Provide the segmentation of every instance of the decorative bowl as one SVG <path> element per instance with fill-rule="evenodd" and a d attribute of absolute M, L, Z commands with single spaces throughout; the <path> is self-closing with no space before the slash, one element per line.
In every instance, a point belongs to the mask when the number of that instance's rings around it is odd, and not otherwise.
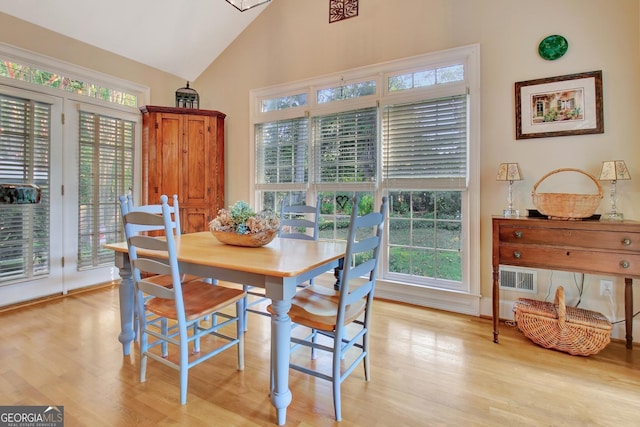
<path fill-rule="evenodd" d="M 261 247 L 271 242 L 276 236 L 279 230 L 275 229 L 274 229 L 256 233 L 241 234 L 231 231 L 219 231 L 211 230 L 211 232 L 216 239 L 222 243 L 230 245 L 248 247 Z"/>

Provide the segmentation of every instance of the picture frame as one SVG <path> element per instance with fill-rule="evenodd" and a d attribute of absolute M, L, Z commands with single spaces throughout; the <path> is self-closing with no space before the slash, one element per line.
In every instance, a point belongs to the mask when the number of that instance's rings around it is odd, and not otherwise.
<path fill-rule="evenodd" d="M 524 81 L 515 83 L 515 103 L 516 139 L 540 138 L 592 134 L 604 133 L 602 81 L 602 70 Z"/>

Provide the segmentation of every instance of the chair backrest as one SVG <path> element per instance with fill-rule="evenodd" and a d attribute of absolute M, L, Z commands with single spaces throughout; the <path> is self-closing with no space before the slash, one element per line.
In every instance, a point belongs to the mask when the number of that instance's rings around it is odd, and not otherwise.
<path fill-rule="evenodd" d="M 382 203 L 379 211 L 359 216 L 359 199 L 357 195 L 353 200 L 353 205 L 351 214 L 340 289 L 337 325 L 345 324 L 345 313 L 348 306 L 360 303 L 365 299 L 368 307 L 373 299 L 377 274 L 377 269 L 382 241 L 384 223 L 387 215 L 387 198 L 383 197 Z M 356 284 L 352 283 L 355 279 L 359 279 Z M 364 316 L 369 316 L 367 311 Z"/>
<path fill-rule="evenodd" d="M 280 226 L 277 237 L 307 240 L 318 240 L 319 234 L 320 206 L 320 196 L 318 196 L 315 206 L 305 205 L 293 205 L 287 204 L 285 200 L 282 201 L 280 215 Z"/>
<path fill-rule="evenodd" d="M 167 204 L 168 198 L 165 194 L 161 196 L 160 214 L 137 209 L 133 209 L 123 215 L 124 228 L 128 247 L 134 281 L 137 290 L 156 297 L 175 300 L 178 307 L 182 306 L 182 299 L 180 274 L 178 265 L 175 239 L 173 231 L 175 226 L 171 218 L 172 208 Z M 154 275 L 168 275 L 172 277 L 173 287 L 167 287 L 144 279 Z M 139 233 L 139 230 L 164 230 L 164 237 L 160 238 Z M 152 250 L 156 256 L 164 253 L 167 259 L 160 259 L 154 257 L 139 255 L 139 250 Z"/>
<path fill-rule="evenodd" d="M 162 204 L 157 204 L 134 206 L 133 203 L 132 197 L 129 193 L 128 195 L 119 196 L 122 216 L 123 218 L 129 212 L 135 211 L 140 212 L 144 212 L 157 215 L 162 215 Z M 178 196 L 174 194 L 172 198 L 173 202 L 169 207 L 170 217 L 170 221 L 173 231 L 176 235 L 180 235 L 181 231 L 179 211 Z M 134 227 L 134 229 L 137 233 L 153 231 L 164 230 L 164 225 L 160 224 L 161 225 L 139 225 Z M 159 235 L 157 233 L 152 235 Z"/>

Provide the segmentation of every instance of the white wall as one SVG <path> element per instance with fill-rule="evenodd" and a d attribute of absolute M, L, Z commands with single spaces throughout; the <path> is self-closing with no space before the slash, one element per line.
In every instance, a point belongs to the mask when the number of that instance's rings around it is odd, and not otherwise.
<path fill-rule="evenodd" d="M 360 2 L 359 16 L 336 23 L 328 24 L 328 2 L 323 0 L 275 0 L 254 22 L 193 85 L 199 89 L 203 107 L 227 112 L 227 202 L 249 198 L 248 152 L 253 149 L 249 137 L 249 90 L 419 54 L 476 43 L 481 45 L 482 83 L 481 234 L 481 267 L 482 315 L 490 315 L 491 275 L 491 215 L 499 214 L 506 203 L 506 185 L 495 181 L 498 164 L 507 161 L 520 163 L 525 179 L 514 184 L 515 205 L 523 211 L 533 207 L 530 193 L 535 182 L 546 173 L 557 168 L 575 167 L 597 176 L 601 161 L 609 159 L 625 159 L 634 179 L 619 183 L 619 208 L 627 217 L 640 220 L 640 145 L 637 141 L 640 111 L 638 78 L 640 67 L 639 5 L 637 0 L 618 0 L 611 2 L 596 0 L 539 0 L 535 2 L 516 0 L 368 0 Z M 514 109 L 514 82 L 589 71 L 603 70 L 605 134 L 522 140 L 515 140 Z M 538 42 L 550 34 L 562 34 L 569 42 L 569 51 L 557 61 L 546 61 L 537 55 Z M 549 284 L 565 286 L 569 303 L 578 301 L 571 273 L 541 271 L 539 275 L 540 297 L 545 298 Z M 610 316 L 612 312 L 607 300 L 599 296 L 599 278 L 587 275 L 585 295 L 580 307 L 596 309 Z M 616 319 L 623 318 L 622 279 L 615 279 Z M 593 184 L 587 180 L 572 192 L 593 192 Z M 635 339 L 640 340 L 640 324 L 635 321 Z M 523 295 L 504 293 L 504 299 L 513 299 Z M 608 209 L 606 197 L 598 211 Z M 635 307 L 640 309 L 640 298 L 636 295 Z M 615 333 L 620 338 L 622 326 L 617 326 Z"/>

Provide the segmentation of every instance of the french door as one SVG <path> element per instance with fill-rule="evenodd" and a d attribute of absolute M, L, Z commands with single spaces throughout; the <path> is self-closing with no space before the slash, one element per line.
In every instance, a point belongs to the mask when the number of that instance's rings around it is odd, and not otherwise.
<path fill-rule="evenodd" d="M 63 204 L 58 191 L 62 185 L 62 168 L 51 167 L 63 163 L 63 153 L 55 143 L 62 141 L 62 127 L 60 119 L 63 107 L 63 99 L 55 97 L 0 85 L 0 183 L 35 184 L 41 188 L 42 196 L 40 204 L 0 204 L 0 306 L 28 299 L 63 292 L 63 259 L 64 231 L 59 224 L 63 216 Z"/>
<path fill-rule="evenodd" d="M 93 105 L 15 87 L 0 85 L 0 183 L 30 183 L 38 185 L 43 192 L 40 204 L 0 204 L 0 306 L 52 295 L 117 279 L 116 271 L 110 258 L 111 254 L 102 249 L 102 245 L 122 239 L 117 197 L 130 187 L 133 168 L 133 146 L 139 119 L 133 114 L 122 120 L 123 114 Z M 120 149 L 123 140 L 127 140 L 127 150 Z M 93 212 L 88 221 L 85 215 L 87 211 Z"/>

